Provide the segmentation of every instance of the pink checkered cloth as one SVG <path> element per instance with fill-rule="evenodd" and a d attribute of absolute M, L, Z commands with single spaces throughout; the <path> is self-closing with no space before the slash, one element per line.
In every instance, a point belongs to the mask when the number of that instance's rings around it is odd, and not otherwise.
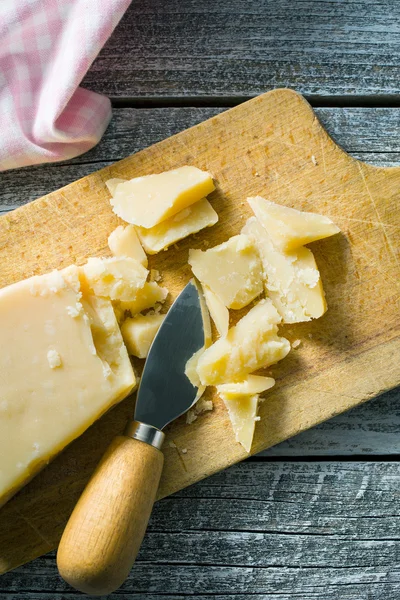
<path fill-rule="evenodd" d="M 83 77 L 129 5 L 131 0 L 0 0 L 0 170 L 69 159 L 85 152 L 98 143 L 111 118 L 111 106 L 108 98 L 79 87 Z"/>

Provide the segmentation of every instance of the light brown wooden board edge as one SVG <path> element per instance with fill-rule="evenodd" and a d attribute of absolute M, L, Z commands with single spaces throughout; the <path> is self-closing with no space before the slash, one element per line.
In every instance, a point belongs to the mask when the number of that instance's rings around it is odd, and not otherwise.
<path fill-rule="evenodd" d="M 339 149 L 319 124 L 310 106 L 300 95 L 288 90 L 275 90 L 235 108 L 29 204 L 0 219 L 0 257 L 3 261 L 0 284 L 5 285 L 22 278 L 73 262 L 82 263 L 89 256 L 107 254 L 106 237 L 118 220 L 110 211 L 103 181 L 112 176 L 130 176 L 190 163 L 217 173 L 219 184 L 212 200 L 220 215 L 254 192 L 254 177 L 261 168 L 250 163 L 257 158 L 257 143 L 253 156 L 241 153 L 250 139 L 248 130 L 240 132 L 244 141 L 228 140 L 231 128 L 237 129 L 251 115 L 257 131 L 262 127 L 268 138 L 269 122 L 277 124 L 277 131 L 270 133 L 272 154 L 281 142 L 296 149 L 296 154 L 287 161 L 282 153 L 284 180 L 289 183 L 299 167 L 311 178 L 323 168 L 319 183 L 306 190 L 285 188 L 284 202 L 298 206 L 299 197 L 307 198 L 300 207 L 329 214 L 321 198 L 339 182 L 326 183 L 337 175 L 330 168 L 330 161 L 336 161 L 344 173 L 344 179 L 356 187 L 361 200 L 356 215 L 364 210 L 362 200 L 378 187 L 385 202 L 391 204 L 400 185 L 400 168 L 382 169 L 358 162 Z M 316 334 L 329 317 L 329 310 L 323 321 L 296 328 L 295 337 L 302 337 L 306 331 L 313 331 L 314 340 L 303 344 L 300 351 L 292 352 L 292 359 L 273 369 L 278 384 L 261 407 L 265 418 L 257 426 L 252 455 L 400 384 L 398 321 L 366 341 L 326 352 Z M 113 436 L 120 432 L 132 409 L 132 400 L 127 399 L 93 426 L 3 508 L 0 514 L 0 573 L 55 548 L 67 516 L 103 450 Z M 218 402 L 213 413 L 201 417 L 190 427 L 181 419 L 170 428 L 168 437 L 177 443 L 178 449 L 165 445 L 166 466 L 159 497 L 163 497 L 241 460 L 248 455 L 234 442 L 229 422 L 222 405 Z M 331 258 L 338 250 L 347 252 L 351 232 L 351 253 L 360 253 L 356 236 L 362 229 L 364 220 L 355 218 L 359 225 L 342 236 L 314 245 L 326 288 L 331 287 L 324 252 Z M 377 241 L 385 263 L 384 276 L 395 285 L 398 280 L 398 244 L 378 222 L 377 231 L 367 231 L 372 245 Z M 305 155 L 300 144 L 290 142 L 280 120 L 286 117 L 289 133 L 297 136 L 296 121 L 301 119 L 312 143 L 317 140 L 322 150 L 312 147 Z M 221 235 L 218 226 L 198 236 L 198 242 L 215 237 L 215 244 L 238 231 L 237 216 L 231 212 L 232 220 L 224 219 L 225 228 Z M 218 153 L 206 159 L 208 148 L 203 139 L 211 132 L 220 147 L 230 143 L 232 154 L 219 162 Z M 191 274 L 181 263 L 173 287 L 176 294 Z M 166 267 L 165 279 L 169 279 L 169 253 L 150 259 L 151 266 Z M 383 297 L 381 311 L 374 310 L 372 317 L 376 320 L 379 311 L 384 318 L 394 294 Z M 239 173 L 246 172 L 228 189 L 229 180 L 238 169 L 235 152 L 242 158 Z M 269 198 L 279 200 L 276 183 L 271 177 L 268 181 Z M 295 381 L 298 356 L 306 364 L 299 381 Z M 390 215 L 389 227 L 398 229 L 398 213 Z M 310 174 L 311 158 L 315 154 L 320 168 Z M 77 457 L 85 453 L 87 462 L 83 465 L 77 464 Z M 182 244 L 181 254 L 194 243 L 190 240 Z M 373 289 L 379 288 L 383 279 L 374 279 Z M 57 237 L 53 234 L 54 218 L 58 224 Z M 253 179 L 245 180 L 250 168 Z M 261 114 L 267 121 L 258 123 Z M 333 295 L 328 293 L 329 304 Z M 361 250 L 366 253 L 365 242 Z"/>

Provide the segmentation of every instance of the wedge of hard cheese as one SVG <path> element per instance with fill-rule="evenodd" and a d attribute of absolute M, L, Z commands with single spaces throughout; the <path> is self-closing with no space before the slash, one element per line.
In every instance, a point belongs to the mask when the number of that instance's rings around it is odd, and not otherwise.
<path fill-rule="evenodd" d="M 206 251 L 195 249 L 190 249 L 188 261 L 194 274 L 200 281 L 204 285 L 214 292 L 227 308 L 239 309 L 246 306 L 263 291 L 263 274 L 262 265 L 256 245 L 248 236 L 241 234 L 230 238 L 225 242 Z"/>
<path fill-rule="evenodd" d="M 167 249 L 172 245 L 181 240 L 207 227 L 214 225 L 218 220 L 218 215 L 206 198 L 203 198 L 195 203 L 162 222 L 148 229 L 141 227 L 137 227 L 136 230 L 142 244 L 147 253 L 154 254 Z"/>
<path fill-rule="evenodd" d="M 173 170 L 157 174 L 153 174 L 135 178 L 131 180 L 120 182 L 114 185 L 115 181 L 107 182 L 112 195 L 111 204 L 114 212 L 126 222 L 145 228 L 150 228 L 167 219 L 203 198 L 212 192 L 215 188 L 212 177 L 209 173 L 192 166 L 183 166 Z"/>
<path fill-rule="evenodd" d="M 256 218 L 251 217 L 241 231 L 253 239 L 257 245 L 263 264 L 266 291 L 285 323 L 293 323 L 305 321 L 322 316 L 327 308 L 326 302 L 319 271 L 312 253 L 310 249 L 303 247 L 287 252 L 281 250 L 274 246 L 265 228 Z"/>
<path fill-rule="evenodd" d="M 0 408 L 0 506 L 69 443 L 77 437 L 108 409 L 129 394 L 136 384 L 135 376 L 110 301 L 88 294 L 86 285 L 81 286 L 79 267 L 70 267 L 65 270 L 31 278 L 0 290 L 0 326 L 2 346 L 0 354 L 0 377 L 1 385 Z"/>
<path fill-rule="evenodd" d="M 261 368 L 266 367 L 277 362 L 286 356 L 290 350 L 290 344 L 288 340 L 277 335 L 278 328 L 281 318 L 270 299 L 260 300 L 234 327 L 230 328 L 227 335 L 219 339 L 213 344 L 200 356 L 197 366 L 197 371 L 202 385 L 216 385 L 243 380 L 248 374 Z"/>
<path fill-rule="evenodd" d="M 247 199 L 254 213 L 267 231 L 274 245 L 284 251 L 290 251 L 305 245 L 311 242 L 326 238 L 340 232 L 339 228 L 327 217 L 316 213 L 308 212 L 303 212 L 292 208 L 278 205 L 259 196 Z"/>

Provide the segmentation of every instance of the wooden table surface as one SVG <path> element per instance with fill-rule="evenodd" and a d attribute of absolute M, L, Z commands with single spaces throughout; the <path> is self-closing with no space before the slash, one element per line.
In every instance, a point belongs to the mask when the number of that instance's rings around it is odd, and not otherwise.
<path fill-rule="evenodd" d="M 307 96 L 330 135 L 353 156 L 377 165 L 400 165 L 400 6 L 396 0 L 232 0 L 220 4 L 212 0 L 135 0 L 85 78 L 84 86 L 111 96 L 114 106 L 114 117 L 101 143 L 87 154 L 66 163 L 28 168 L 0 174 L 0 212 L 12 209 L 211 116 L 250 97 L 276 87 L 291 87 Z M 126 584 L 108 599 L 177 600 L 192 598 L 275 600 L 398 600 L 400 596 L 400 392 L 394 391 L 158 503 L 136 566 Z M 58 575 L 53 552 L 0 578 L 0 600 L 61 600 L 83 598 L 65 584 Z"/>

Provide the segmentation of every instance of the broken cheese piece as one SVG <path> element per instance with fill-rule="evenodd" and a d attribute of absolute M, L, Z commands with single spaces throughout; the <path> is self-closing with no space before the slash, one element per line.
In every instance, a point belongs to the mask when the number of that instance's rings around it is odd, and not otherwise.
<path fill-rule="evenodd" d="M 146 254 L 143 249 L 135 229 L 132 225 L 125 226 L 127 227 L 120 226 L 115 229 L 110 235 L 108 239 L 108 245 L 112 254 L 116 257 L 129 257 L 135 259 L 145 267 L 147 267 L 148 262 Z"/>
<path fill-rule="evenodd" d="M 290 350 L 290 344 L 288 340 L 277 335 L 278 323 L 282 320 L 270 299 L 260 301 L 233 327 L 229 330 L 227 336 L 218 340 L 201 355 L 198 361 L 197 370 L 202 385 L 217 385 L 232 382 L 242 381 L 248 374 L 277 362 L 286 356 Z"/>
<path fill-rule="evenodd" d="M 110 201 L 114 212 L 126 222 L 148 229 L 169 218 L 208 195 L 215 189 L 212 177 L 209 173 L 192 166 L 184 166 L 167 172 L 139 177 L 118 184 Z"/>
<path fill-rule="evenodd" d="M 141 227 L 136 227 L 136 230 L 142 244 L 148 254 L 155 254 L 166 249 L 173 244 L 190 235 L 198 232 L 204 228 L 214 225 L 218 220 L 218 216 L 207 199 L 204 198 L 195 203 L 162 222 L 148 229 Z"/>
<path fill-rule="evenodd" d="M 236 441 L 240 443 L 247 452 L 250 453 L 257 417 L 257 413 L 259 397 L 257 394 L 251 395 L 246 395 L 228 396 L 223 393 L 220 395 L 228 411 L 229 416 L 235 436 Z"/>
<path fill-rule="evenodd" d="M 228 333 L 229 325 L 229 311 L 217 295 L 213 292 L 206 286 L 202 286 L 205 300 L 211 317 L 215 325 L 220 336 L 223 337 Z"/>
<path fill-rule="evenodd" d="M 311 242 L 329 237 L 341 231 L 328 217 L 316 213 L 308 212 L 304 212 L 274 203 L 259 196 L 252 198 L 248 198 L 248 202 L 256 216 L 268 233 L 274 245 L 278 248 L 286 252 L 300 247 Z"/>
<path fill-rule="evenodd" d="M 90 258 L 85 265 L 81 267 L 81 271 L 86 280 L 87 285 L 98 296 L 105 297 L 112 300 L 131 301 L 135 300 L 138 290 L 143 288 L 149 271 L 135 259 L 127 257 L 115 257 L 113 258 Z"/>
<path fill-rule="evenodd" d="M 117 302 L 115 305 L 123 311 L 129 311 L 132 317 L 148 309 L 155 307 L 157 303 L 163 303 L 168 295 L 168 289 L 164 287 L 159 286 L 159 284 L 155 282 L 145 282 L 143 287 L 137 290 L 136 294 L 134 299 L 128 302 L 124 301 Z"/>
<path fill-rule="evenodd" d="M 311 250 L 304 247 L 285 253 L 276 248 L 272 243 L 266 230 L 256 218 L 252 217 L 247 222 L 242 231 L 253 239 L 257 245 L 263 263 L 265 279 L 265 286 L 267 294 L 271 299 L 285 323 L 293 323 L 307 321 L 321 316 L 325 313 L 327 306 L 318 268 Z"/>
<path fill-rule="evenodd" d="M 215 247 L 205 251 L 190 249 L 188 261 L 194 274 L 200 281 L 204 285 L 213 291 L 228 308 L 239 309 L 247 305 L 263 291 L 262 264 L 255 244 L 248 236 L 240 234 Z"/>
<path fill-rule="evenodd" d="M 248 375 L 247 378 L 239 382 L 222 384 L 217 386 L 217 390 L 220 395 L 223 394 L 227 397 L 233 397 L 247 395 L 261 394 L 271 388 L 275 385 L 275 381 L 273 378 L 269 377 L 253 375 Z"/>
<path fill-rule="evenodd" d="M 81 288 L 78 267 L 70 267 L 65 270 L 31 278 L 14 284 L 0 290 L 0 326 L 2 345 L 0 356 L 0 378 L 1 382 L 0 415 L 0 506 L 68 444 L 80 435 L 98 418 L 112 406 L 129 394 L 135 385 L 135 377 L 110 301 L 103 299 L 97 299 Z"/>
<path fill-rule="evenodd" d="M 138 315 L 132 318 L 127 318 L 123 323 L 121 327 L 121 331 L 124 341 L 129 353 L 130 354 L 139 358 L 146 358 L 150 349 L 152 342 L 166 315 L 154 314 L 148 314 L 146 315 Z"/>

